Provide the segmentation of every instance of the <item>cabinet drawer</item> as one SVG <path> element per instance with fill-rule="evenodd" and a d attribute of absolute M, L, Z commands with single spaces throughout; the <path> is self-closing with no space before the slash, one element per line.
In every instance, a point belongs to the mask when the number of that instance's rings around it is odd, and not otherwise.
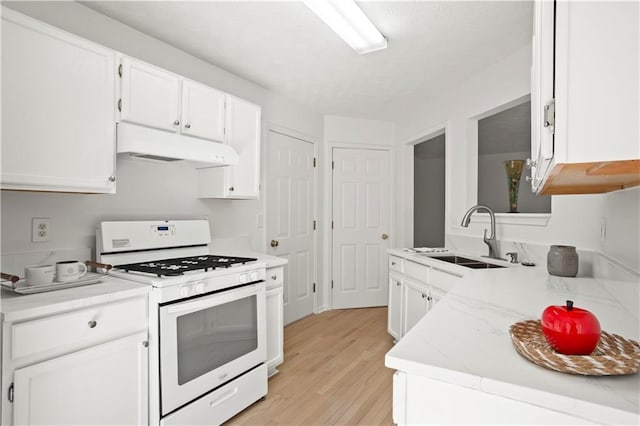
<path fill-rule="evenodd" d="M 16 359 L 57 350 L 66 351 L 127 335 L 147 329 L 147 305 L 146 298 L 135 298 L 115 303 L 95 306 L 88 308 L 17 324 L 11 325 L 11 358 Z"/>
<path fill-rule="evenodd" d="M 266 284 L 267 288 L 283 285 L 284 281 L 284 266 L 272 268 L 267 269 L 266 274 Z"/>
<path fill-rule="evenodd" d="M 409 261 L 404 262 L 404 274 L 415 279 L 424 283 L 428 283 L 429 273 L 429 267 L 424 265 Z"/>
<path fill-rule="evenodd" d="M 389 259 L 389 270 L 393 271 L 402 272 L 403 260 L 402 258 L 395 256 L 391 256 L 390 254 Z"/>
<path fill-rule="evenodd" d="M 429 272 L 429 283 L 434 286 L 446 292 L 450 291 L 452 287 L 460 281 L 463 275 L 457 275 L 442 271 L 437 269 L 432 268 Z"/>

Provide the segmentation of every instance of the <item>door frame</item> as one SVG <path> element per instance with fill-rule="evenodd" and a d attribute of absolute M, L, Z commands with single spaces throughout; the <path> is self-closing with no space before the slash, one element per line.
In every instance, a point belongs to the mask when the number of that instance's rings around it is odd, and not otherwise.
<path fill-rule="evenodd" d="M 400 205 L 405 207 L 404 212 L 399 212 L 398 216 L 403 218 L 404 225 L 397 231 L 402 234 L 402 246 L 410 247 L 414 246 L 413 236 L 414 228 L 414 146 L 440 135 L 445 134 L 445 228 L 444 230 L 445 246 L 447 245 L 447 235 L 450 229 L 452 221 L 450 217 L 451 195 L 451 181 L 450 174 L 452 173 L 451 140 L 451 121 L 447 120 L 414 135 L 406 139 L 401 142 L 401 150 L 403 170 L 398 187 L 401 188 L 399 200 Z"/>
<path fill-rule="evenodd" d="M 333 236 L 331 228 L 333 205 L 333 178 L 332 165 L 334 148 L 387 151 L 389 155 L 390 190 L 389 199 L 389 231 L 390 235 L 389 246 L 394 248 L 400 240 L 396 231 L 396 213 L 393 207 L 398 198 L 395 190 L 400 182 L 395 172 L 396 154 L 394 144 L 373 144 L 326 141 L 324 148 L 325 157 L 327 160 L 322 167 L 323 175 L 323 197 L 324 201 L 323 206 L 323 257 L 324 261 L 323 266 L 323 303 L 327 310 L 333 310 L 333 294 L 331 290 L 331 279 L 333 275 Z"/>
<path fill-rule="evenodd" d="M 321 221 L 319 217 L 318 182 L 318 173 L 320 160 L 318 156 L 319 152 L 318 148 L 319 142 L 318 138 L 290 128 L 269 122 L 263 126 L 263 140 L 267 141 L 266 149 L 261 149 L 262 163 L 264 165 L 261 180 L 264 184 L 262 191 L 264 195 L 260 206 L 263 217 L 262 245 L 265 249 L 265 253 L 269 253 L 267 230 L 268 219 L 267 215 L 267 206 L 268 190 L 267 181 L 270 165 L 268 161 L 268 151 L 270 148 L 270 132 L 276 133 L 299 140 L 305 143 L 311 143 L 313 147 L 314 158 L 316 159 L 316 167 L 314 167 L 313 184 L 313 215 L 319 228 Z M 322 286 L 318 279 L 319 265 L 320 257 L 318 229 L 313 234 L 313 248 L 314 252 L 313 261 L 313 281 L 316 285 L 316 290 L 313 294 L 313 313 L 316 314 L 326 309 L 319 303 L 318 290 L 322 291 Z"/>

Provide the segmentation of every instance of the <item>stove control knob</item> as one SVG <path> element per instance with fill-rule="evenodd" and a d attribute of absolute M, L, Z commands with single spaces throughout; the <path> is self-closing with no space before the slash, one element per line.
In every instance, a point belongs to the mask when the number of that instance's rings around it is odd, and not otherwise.
<path fill-rule="evenodd" d="M 248 278 L 246 273 L 243 273 L 239 275 L 239 282 L 243 284 L 248 282 Z"/>
<path fill-rule="evenodd" d="M 188 297 L 190 293 L 190 289 L 188 286 L 184 286 L 179 289 L 179 295 L 182 297 Z"/>
<path fill-rule="evenodd" d="M 250 273 L 250 277 L 251 281 L 257 281 L 258 279 L 258 273 L 257 271 L 253 271 Z"/>
<path fill-rule="evenodd" d="M 203 293 L 205 289 L 205 283 L 203 282 L 198 282 L 195 286 L 195 291 L 198 293 Z"/>

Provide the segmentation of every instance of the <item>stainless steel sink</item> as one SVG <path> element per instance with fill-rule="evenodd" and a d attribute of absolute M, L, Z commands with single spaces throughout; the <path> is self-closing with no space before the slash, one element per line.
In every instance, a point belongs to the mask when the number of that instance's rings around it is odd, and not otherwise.
<path fill-rule="evenodd" d="M 505 266 L 467 258 L 459 256 L 427 256 L 432 259 L 446 262 L 469 268 L 476 269 L 504 268 Z"/>

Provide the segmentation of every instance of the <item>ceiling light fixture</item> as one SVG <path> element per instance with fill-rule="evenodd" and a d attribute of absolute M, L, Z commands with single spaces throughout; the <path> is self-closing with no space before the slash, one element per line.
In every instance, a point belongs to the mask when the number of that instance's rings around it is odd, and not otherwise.
<path fill-rule="evenodd" d="M 358 53 L 362 54 L 386 48 L 388 43 L 386 39 L 357 5 L 354 0 L 305 0 L 304 3 L 317 15 L 348 44 Z"/>

